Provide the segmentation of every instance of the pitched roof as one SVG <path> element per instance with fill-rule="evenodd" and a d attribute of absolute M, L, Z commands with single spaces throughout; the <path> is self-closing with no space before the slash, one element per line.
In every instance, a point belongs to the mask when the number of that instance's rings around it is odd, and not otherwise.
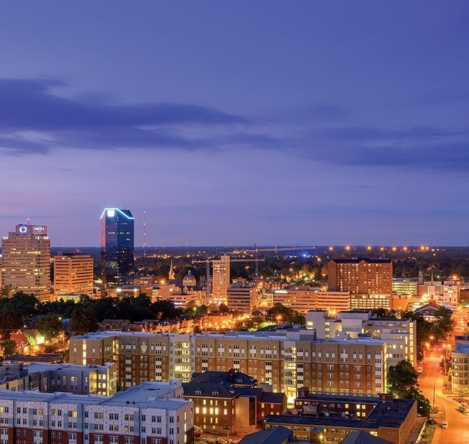
<path fill-rule="evenodd" d="M 252 433 L 247 435 L 239 441 L 239 444 L 280 444 L 284 442 L 293 435 L 293 431 L 283 426 L 279 426 L 257 432 Z"/>

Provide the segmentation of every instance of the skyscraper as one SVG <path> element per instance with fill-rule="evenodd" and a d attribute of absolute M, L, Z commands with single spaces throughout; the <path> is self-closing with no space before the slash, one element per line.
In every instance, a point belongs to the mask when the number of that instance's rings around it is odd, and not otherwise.
<path fill-rule="evenodd" d="M 101 260 L 103 280 L 107 287 L 114 287 L 133 283 L 134 263 L 134 217 L 130 211 L 117 208 L 105 208 L 101 216 Z"/>
<path fill-rule="evenodd" d="M 12 285 L 16 291 L 21 291 L 28 294 L 33 294 L 42 301 L 50 301 L 50 240 L 47 234 L 47 226 L 41 225 L 25 225 L 21 224 L 16 226 L 16 231 L 8 234 L 2 241 L 3 264 L 2 275 L 2 285 Z"/>

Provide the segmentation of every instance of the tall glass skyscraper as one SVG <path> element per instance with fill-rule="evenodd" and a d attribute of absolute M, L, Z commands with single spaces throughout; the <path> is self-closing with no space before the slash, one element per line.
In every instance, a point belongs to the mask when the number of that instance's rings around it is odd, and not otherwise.
<path fill-rule="evenodd" d="M 114 287 L 133 283 L 134 263 L 134 217 L 130 211 L 117 208 L 105 208 L 101 216 L 101 261 L 103 280 L 106 286 Z"/>

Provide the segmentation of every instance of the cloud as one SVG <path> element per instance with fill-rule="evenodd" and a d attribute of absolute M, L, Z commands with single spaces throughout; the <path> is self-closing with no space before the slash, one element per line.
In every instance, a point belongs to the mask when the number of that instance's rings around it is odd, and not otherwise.
<path fill-rule="evenodd" d="M 112 104 L 107 100 L 101 100 L 99 94 L 85 96 L 80 99 L 61 97 L 51 93 L 51 88 L 65 86 L 63 82 L 56 80 L 22 80 L 0 79 L 0 129 L 3 135 L 0 139 L 0 149 L 7 154 L 44 153 L 54 146 L 83 147 L 97 149 L 119 147 L 159 147 L 188 149 L 203 145 L 204 141 L 190 140 L 173 130 L 178 126 L 223 127 L 244 126 L 251 124 L 249 119 L 222 112 L 212 108 L 190 104 L 150 103 L 133 105 L 119 104 Z M 34 140 L 24 135 L 33 133 L 38 137 Z"/>
<path fill-rule="evenodd" d="M 228 113 L 212 108 L 198 105 L 169 103 L 115 104 L 110 98 L 99 94 L 88 94 L 75 98 L 62 97 L 52 93 L 53 90 L 67 85 L 59 80 L 22 80 L 0 79 L 0 153 L 9 155 L 46 154 L 53 149 L 75 148 L 101 150 L 130 150 L 140 148 L 155 150 L 204 150 L 216 152 L 260 150 L 267 151 L 277 150 L 309 162 L 352 167 L 410 168 L 466 171 L 469 166 L 469 129 L 457 130 L 424 125 L 392 128 L 374 127 L 348 123 L 352 113 L 333 104 L 318 104 L 284 112 L 278 111 L 254 119 Z"/>

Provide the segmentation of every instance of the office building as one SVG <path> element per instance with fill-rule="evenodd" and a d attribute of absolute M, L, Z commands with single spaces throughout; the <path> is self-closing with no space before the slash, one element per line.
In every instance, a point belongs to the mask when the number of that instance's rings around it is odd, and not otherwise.
<path fill-rule="evenodd" d="M 221 256 L 219 260 L 212 260 L 213 267 L 212 284 L 212 302 L 216 304 L 227 303 L 227 297 L 228 289 L 230 285 L 230 256 L 226 255 L 225 256 Z"/>
<path fill-rule="evenodd" d="M 300 286 L 295 288 L 277 289 L 267 293 L 272 295 L 272 305 L 279 303 L 286 307 L 290 308 L 303 314 L 307 313 L 309 310 L 322 309 L 335 313 L 342 310 L 349 310 L 351 307 L 351 296 L 349 291 L 318 291 L 318 287 Z"/>
<path fill-rule="evenodd" d="M 29 444 L 48 443 L 52 444 L 67 443 L 84 444 L 107 443 L 134 444 L 193 444 L 193 422 L 192 403 L 182 399 L 182 387 L 180 383 L 159 384 L 147 382 L 110 397 L 99 395 L 77 395 L 66 393 L 39 393 L 31 391 L 19 392 L 0 390 L 0 444 L 15 443 Z"/>
<path fill-rule="evenodd" d="M 134 265 L 134 218 L 129 210 L 124 210 L 117 208 L 106 208 L 101 215 L 101 261 L 103 277 L 103 281 L 107 287 L 116 287 L 133 283 Z"/>
<path fill-rule="evenodd" d="M 69 254 L 59 253 L 54 259 L 54 294 L 57 300 L 61 295 L 68 294 L 76 294 L 93 295 L 93 259 L 90 255 Z"/>
<path fill-rule="evenodd" d="M 239 312 L 252 313 L 255 309 L 259 307 L 258 299 L 263 291 L 253 286 L 246 286 L 245 281 L 233 284 L 228 288 L 227 293 L 227 304 L 229 309 Z"/>
<path fill-rule="evenodd" d="M 16 291 L 21 291 L 28 294 L 32 294 L 42 301 L 50 301 L 50 240 L 47 234 L 47 226 L 41 225 L 21 225 L 16 225 L 16 232 L 10 232 L 2 241 L 3 262 L 2 273 L 2 285 L 12 285 Z"/>

